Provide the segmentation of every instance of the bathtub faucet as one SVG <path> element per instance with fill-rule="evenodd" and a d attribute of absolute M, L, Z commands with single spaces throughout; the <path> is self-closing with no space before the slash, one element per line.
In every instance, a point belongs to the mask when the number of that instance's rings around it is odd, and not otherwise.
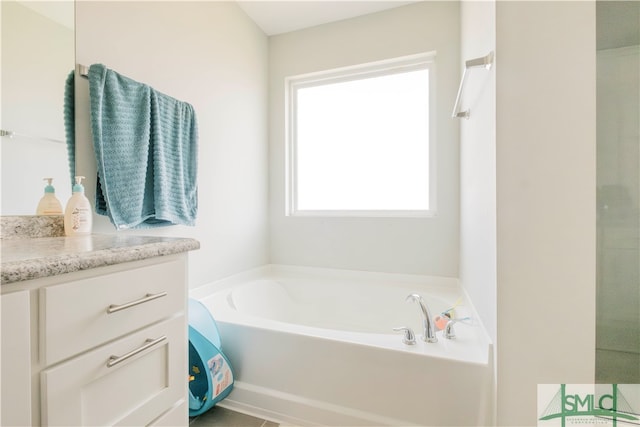
<path fill-rule="evenodd" d="M 436 335 L 432 317 L 430 311 L 427 306 L 422 297 L 418 294 L 413 294 L 407 295 L 406 301 L 414 301 L 418 303 L 421 311 L 423 332 L 422 339 L 429 343 L 434 343 L 438 341 Z"/>

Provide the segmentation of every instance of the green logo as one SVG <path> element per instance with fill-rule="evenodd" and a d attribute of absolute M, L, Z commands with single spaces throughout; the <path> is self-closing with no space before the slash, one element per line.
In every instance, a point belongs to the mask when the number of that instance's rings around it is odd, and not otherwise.
<path fill-rule="evenodd" d="M 565 427 L 567 419 L 576 424 L 609 424 L 616 427 L 618 421 L 625 422 L 640 420 L 638 412 L 633 409 L 616 384 L 580 385 L 584 387 L 574 387 L 573 392 L 568 392 L 566 384 L 561 384 L 558 390 L 541 414 L 539 421 L 545 421 L 559 418 L 562 427 Z"/>

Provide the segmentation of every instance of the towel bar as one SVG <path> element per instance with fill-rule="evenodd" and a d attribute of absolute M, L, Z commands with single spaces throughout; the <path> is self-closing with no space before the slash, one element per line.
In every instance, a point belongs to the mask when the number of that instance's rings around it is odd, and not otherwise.
<path fill-rule="evenodd" d="M 493 63 L 494 55 L 493 50 L 485 56 L 465 61 L 465 66 L 456 99 L 455 104 L 453 109 L 452 118 L 469 118 L 470 110 L 468 109 L 464 111 L 458 111 L 462 92 L 464 84 L 466 78 L 467 70 L 471 68 L 482 67 L 486 69 L 490 69 Z"/>
<path fill-rule="evenodd" d="M 11 139 L 15 137 L 19 137 L 39 140 L 48 141 L 56 143 L 65 143 L 64 141 L 52 138 L 35 135 L 23 134 L 8 130 L 0 129 L 0 137 L 7 137 Z"/>

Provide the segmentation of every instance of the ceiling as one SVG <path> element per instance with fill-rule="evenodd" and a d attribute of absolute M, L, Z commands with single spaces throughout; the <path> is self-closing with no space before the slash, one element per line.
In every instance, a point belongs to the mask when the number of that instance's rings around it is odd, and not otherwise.
<path fill-rule="evenodd" d="M 359 0 L 353 1 L 349 0 L 339 1 L 298 0 L 280 1 L 250 1 L 238 0 L 238 4 L 257 25 L 269 36 L 293 31 L 327 23 L 351 18 L 401 6 L 416 2 L 416 0 L 411 1 L 391 0 L 384 1 L 380 0 L 366 1 Z"/>
<path fill-rule="evenodd" d="M 413 3 L 419 0 L 405 1 L 397 0 L 266 0 L 237 0 L 238 4 L 257 25 L 269 36 L 275 35 L 377 12 Z M 603 49 L 640 44 L 640 1 L 634 0 L 624 0 L 620 1 L 610 0 L 597 0 L 597 49 Z"/>

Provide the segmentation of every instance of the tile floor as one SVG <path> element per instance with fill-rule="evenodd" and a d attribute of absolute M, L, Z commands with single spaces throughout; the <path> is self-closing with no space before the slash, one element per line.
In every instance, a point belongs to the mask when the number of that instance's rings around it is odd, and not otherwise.
<path fill-rule="evenodd" d="M 214 406 L 212 409 L 197 417 L 190 418 L 189 427 L 279 427 L 279 424 L 237 412 L 223 408 L 219 406 Z"/>

